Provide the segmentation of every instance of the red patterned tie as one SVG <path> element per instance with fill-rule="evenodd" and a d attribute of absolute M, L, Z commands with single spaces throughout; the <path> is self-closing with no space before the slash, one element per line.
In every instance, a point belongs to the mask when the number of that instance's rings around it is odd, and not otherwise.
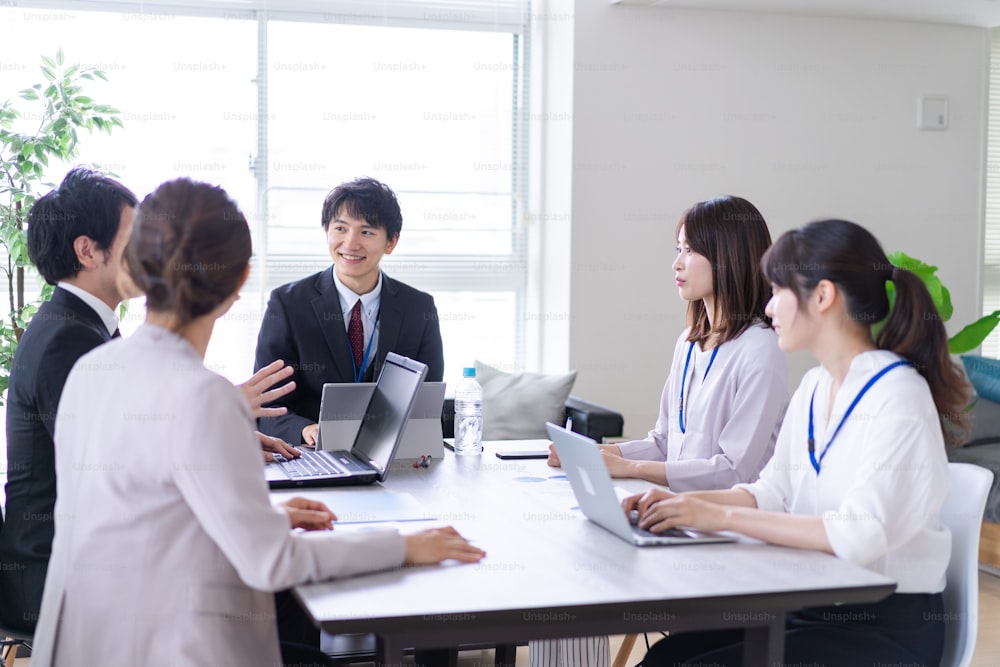
<path fill-rule="evenodd" d="M 348 336 L 351 346 L 355 363 L 356 372 L 360 373 L 363 369 L 361 368 L 363 360 L 364 348 L 364 335 L 362 319 L 362 306 L 360 298 L 351 311 L 348 329 Z"/>

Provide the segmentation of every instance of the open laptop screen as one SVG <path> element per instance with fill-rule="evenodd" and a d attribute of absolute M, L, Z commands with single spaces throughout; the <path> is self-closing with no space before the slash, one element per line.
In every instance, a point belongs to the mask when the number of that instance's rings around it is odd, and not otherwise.
<path fill-rule="evenodd" d="M 426 365 L 390 352 L 384 363 L 352 450 L 355 455 L 371 462 L 384 475 L 398 444 L 404 424 L 410 412 L 418 389 L 427 371 Z"/>

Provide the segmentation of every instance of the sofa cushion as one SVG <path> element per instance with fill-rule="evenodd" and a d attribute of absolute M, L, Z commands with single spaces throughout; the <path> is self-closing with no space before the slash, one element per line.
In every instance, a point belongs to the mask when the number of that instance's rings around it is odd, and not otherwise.
<path fill-rule="evenodd" d="M 566 410 L 565 403 L 572 389 L 576 376 L 576 370 L 561 374 L 523 373 L 506 373 L 476 360 L 476 378 L 483 389 L 483 440 L 502 440 L 546 438 L 545 421 L 559 423 L 565 418 Z"/>
<path fill-rule="evenodd" d="M 991 443 L 1000 443 L 1000 403 L 994 401 L 979 395 L 971 406 L 969 416 L 970 434 L 968 440 L 964 443 L 965 447 Z"/>
<path fill-rule="evenodd" d="M 962 355 L 961 359 L 965 368 L 966 374 L 979 396 L 1000 403 L 1000 360 L 974 355 Z"/>

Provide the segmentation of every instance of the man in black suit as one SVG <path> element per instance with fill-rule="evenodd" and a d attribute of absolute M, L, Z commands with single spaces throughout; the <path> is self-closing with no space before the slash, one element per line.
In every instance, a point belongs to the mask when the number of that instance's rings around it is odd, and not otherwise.
<path fill-rule="evenodd" d="M 443 380 L 443 352 L 437 313 L 432 296 L 382 274 L 379 264 L 383 255 L 390 254 L 398 244 L 403 218 L 394 192 L 375 179 L 363 178 L 335 187 L 324 200 L 321 220 L 333 262 L 332 268 L 272 290 L 262 323 L 256 350 L 255 371 L 279 358 L 296 369 L 296 391 L 275 405 L 288 407 L 285 415 L 260 419 L 260 431 L 292 443 L 315 444 L 322 387 L 325 382 L 347 382 L 374 381 L 390 351 L 428 364 L 427 382 Z"/>
<path fill-rule="evenodd" d="M 32 633 L 36 624 L 54 531 L 53 513 L 56 496 L 53 432 L 55 414 L 67 375 L 79 358 L 118 334 L 116 309 L 123 299 L 134 297 L 128 284 L 119 281 L 122 252 L 128 240 L 137 202 L 135 195 L 121 184 L 97 172 L 77 167 L 68 173 L 59 188 L 40 198 L 29 212 L 27 234 L 29 256 L 47 283 L 57 285 L 51 299 L 39 308 L 22 337 L 15 354 L 9 382 L 6 418 L 7 448 L 6 523 L 0 526 L 0 618 L 8 627 Z"/>

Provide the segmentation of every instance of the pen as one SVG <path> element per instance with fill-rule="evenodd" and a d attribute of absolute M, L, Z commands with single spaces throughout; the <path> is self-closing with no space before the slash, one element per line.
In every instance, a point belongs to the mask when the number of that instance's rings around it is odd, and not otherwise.
<path fill-rule="evenodd" d="M 565 424 L 565 428 L 568 432 L 572 430 L 572 422 L 573 424 L 572 416 L 567 416 L 566 422 Z"/>

